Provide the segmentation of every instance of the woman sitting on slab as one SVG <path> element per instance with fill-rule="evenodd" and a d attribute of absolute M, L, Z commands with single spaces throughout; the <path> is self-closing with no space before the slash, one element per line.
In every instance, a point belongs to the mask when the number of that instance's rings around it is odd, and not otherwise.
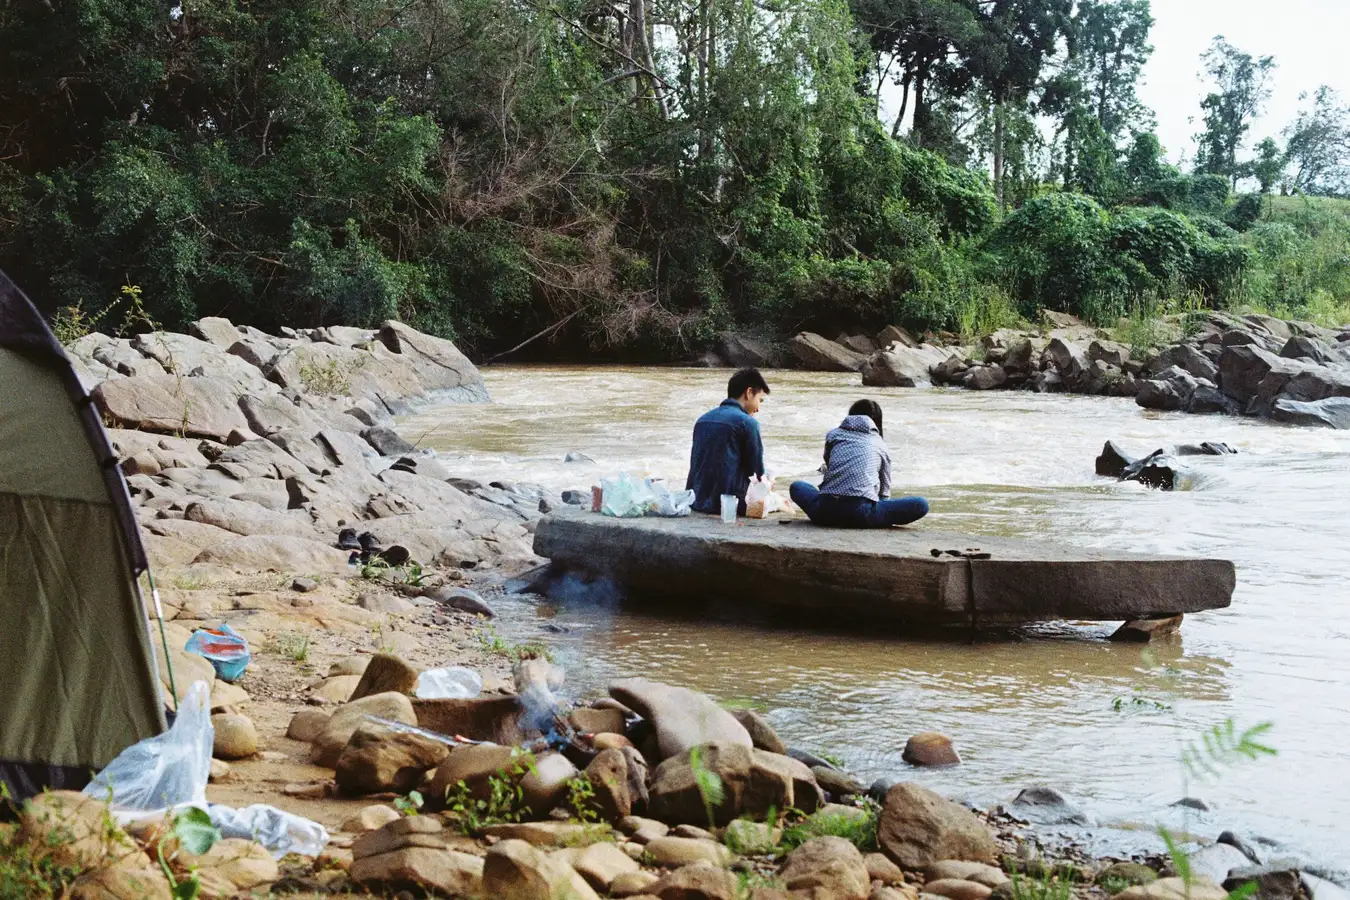
<path fill-rule="evenodd" d="M 825 475 L 819 489 L 804 480 L 791 484 L 790 496 L 814 524 L 832 527 L 859 528 L 881 528 L 912 523 L 929 513 L 927 501 L 920 497 L 890 498 L 891 482 L 891 460 L 882 429 L 882 409 L 876 401 L 860 400 L 853 404 L 840 426 L 827 434 L 825 448 Z"/>

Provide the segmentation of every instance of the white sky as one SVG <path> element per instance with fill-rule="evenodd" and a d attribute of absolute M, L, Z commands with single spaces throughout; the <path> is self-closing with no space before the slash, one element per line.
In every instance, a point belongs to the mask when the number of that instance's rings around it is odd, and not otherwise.
<path fill-rule="evenodd" d="M 1140 99 L 1156 112 L 1158 136 L 1174 163 L 1184 153 L 1188 160 L 1194 157 L 1193 135 L 1200 130 L 1200 102 L 1207 90 L 1200 76 L 1200 57 L 1216 34 L 1222 34 L 1235 46 L 1255 56 L 1274 55 L 1277 67 L 1273 76 L 1274 91 L 1264 117 L 1248 132 L 1254 143 L 1267 136 L 1276 136 L 1297 115 L 1300 91 L 1312 92 L 1324 82 L 1341 92 L 1344 100 L 1350 99 L 1350 0 L 1151 0 L 1155 23 L 1151 36 L 1155 51 L 1145 70 Z"/>

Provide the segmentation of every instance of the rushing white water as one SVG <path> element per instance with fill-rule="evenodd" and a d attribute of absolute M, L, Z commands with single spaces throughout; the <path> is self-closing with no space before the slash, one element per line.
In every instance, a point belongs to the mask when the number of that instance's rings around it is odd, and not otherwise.
<path fill-rule="evenodd" d="M 987 805 L 1008 800 L 1023 786 L 1050 783 L 1080 802 L 1102 823 L 1168 824 L 1212 837 L 1224 828 L 1275 838 L 1326 864 L 1350 868 L 1350 841 L 1341 820 L 1350 798 L 1343 767 L 1350 730 L 1350 530 L 1350 435 L 1235 419 L 1147 413 L 1128 400 L 935 390 L 863 389 L 855 375 L 783 373 L 769 374 L 773 392 L 760 415 L 769 467 L 781 479 L 810 475 L 819 463 L 823 435 L 859 396 L 880 399 L 896 468 L 896 491 L 927 495 L 934 512 L 919 527 L 1049 539 L 1075 545 L 1226 557 L 1238 566 L 1238 586 L 1231 609 L 1187 617 L 1180 643 L 1147 650 L 1100 641 L 1108 625 L 1062 629 L 1022 641 L 982 642 L 891 636 L 789 627 L 764 619 L 727 622 L 563 603 L 555 621 L 575 627 L 572 634 L 552 638 L 574 684 L 596 687 L 615 674 L 644 674 L 756 704 L 791 744 L 839 752 L 856 772 L 869 777 L 905 770 L 898 754 L 909 734 L 932 729 L 952 736 L 965 761 L 958 769 L 909 773 L 937 789 Z M 693 420 L 723 396 L 727 372 L 671 369 L 502 367 L 485 372 L 494 405 L 429 407 L 400 424 L 404 436 L 437 449 L 456 472 L 586 489 L 601 476 L 623 470 L 684 480 Z M 1239 456 L 1187 460 L 1198 474 L 1194 490 L 1162 493 L 1094 477 L 1093 460 L 1107 438 L 1141 454 L 1168 444 L 1216 439 L 1240 449 Z M 1181 766 L 1182 750 L 1206 729 L 1231 718 L 1240 728 L 1269 721 L 1277 757 L 1227 766 L 1216 781 L 1196 781 Z M 507 615 L 508 628 L 531 635 L 541 622 L 534 607 L 521 606 Z M 1184 813 L 1169 804 L 1187 794 L 1205 799 L 1213 811 Z M 1120 832 L 1091 829 L 1085 840 L 1121 843 Z M 569 450 L 591 457 L 595 464 L 562 462 Z M 1151 847 L 1146 830 L 1133 843 Z"/>

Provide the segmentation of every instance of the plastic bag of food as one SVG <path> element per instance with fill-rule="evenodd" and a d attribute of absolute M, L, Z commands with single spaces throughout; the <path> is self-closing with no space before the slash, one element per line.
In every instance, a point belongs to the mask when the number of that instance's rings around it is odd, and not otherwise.
<path fill-rule="evenodd" d="M 142 740 L 125 749 L 91 780 L 84 793 L 114 806 L 138 810 L 158 810 L 183 804 L 204 805 L 214 741 L 214 732 L 210 717 L 210 690 L 205 682 L 199 681 L 191 685 L 178 706 L 176 719 L 170 729 L 159 735 Z"/>
<path fill-rule="evenodd" d="M 227 624 L 222 624 L 219 629 L 211 628 L 200 628 L 192 634 L 186 645 L 185 650 L 202 656 L 210 661 L 219 678 L 227 682 L 235 682 L 242 676 L 251 658 L 247 641 Z"/>
<path fill-rule="evenodd" d="M 682 517 L 690 514 L 695 497 L 695 492 L 691 490 L 672 491 L 662 484 L 651 481 L 651 486 L 654 496 L 654 501 L 648 511 L 647 515 L 661 517 Z"/>
<path fill-rule="evenodd" d="M 415 694 L 418 699 L 470 699 L 478 696 L 483 686 L 482 678 L 476 671 L 462 667 L 449 667 L 425 671 L 420 674 L 416 683 Z"/>
<path fill-rule="evenodd" d="M 649 480 L 634 479 L 626 474 L 622 474 L 616 477 L 604 479 L 601 484 L 601 514 L 613 517 L 640 517 L 645 515 L 657 499 Z"/>
<path fill-rule="evenodd" d="M 771 481 L 765 477 L 755 476 L 751 481 L 745 497 L 747 517 L 759 519 L 765 518 L 771 511 L 773 493 Z"/>

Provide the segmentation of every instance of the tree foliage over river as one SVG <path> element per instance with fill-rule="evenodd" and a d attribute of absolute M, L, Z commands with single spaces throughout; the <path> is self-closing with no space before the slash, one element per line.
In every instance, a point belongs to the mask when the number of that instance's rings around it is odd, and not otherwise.
<path fill-rule="evenodd" d="M 1149 0 L 820 0 L 194 0 L 170 7 L 146 0 L 16 0 L 0 9 L 0 262 L 46 306 L 100 313 L 127 284 L 140 287 L 147 310 L 168 327 L 210 313 L 257 325 L 370 324 L 393 315 L 455 339 L 482 356 L 554 329 L 566 346 L 655 358 L 688 356 L 730 326 L 782 333 L 888 323 L 972 331 L 1047 306 L 1105 321 L 1143 309 L 1252 305 L 1326 318 L 1350 298 L 1350 224 L 1332 197 L 1350 189 L 1350 115 L 1332 90 L 1319 89 L 1283 135 L 1248 149 L 1276 64 L 1217 40 L 1202 62 L 1214 91 L 1204 100 L 1194 166 L 1168 166 L 1134 89 L 1151 49 Z"/>

